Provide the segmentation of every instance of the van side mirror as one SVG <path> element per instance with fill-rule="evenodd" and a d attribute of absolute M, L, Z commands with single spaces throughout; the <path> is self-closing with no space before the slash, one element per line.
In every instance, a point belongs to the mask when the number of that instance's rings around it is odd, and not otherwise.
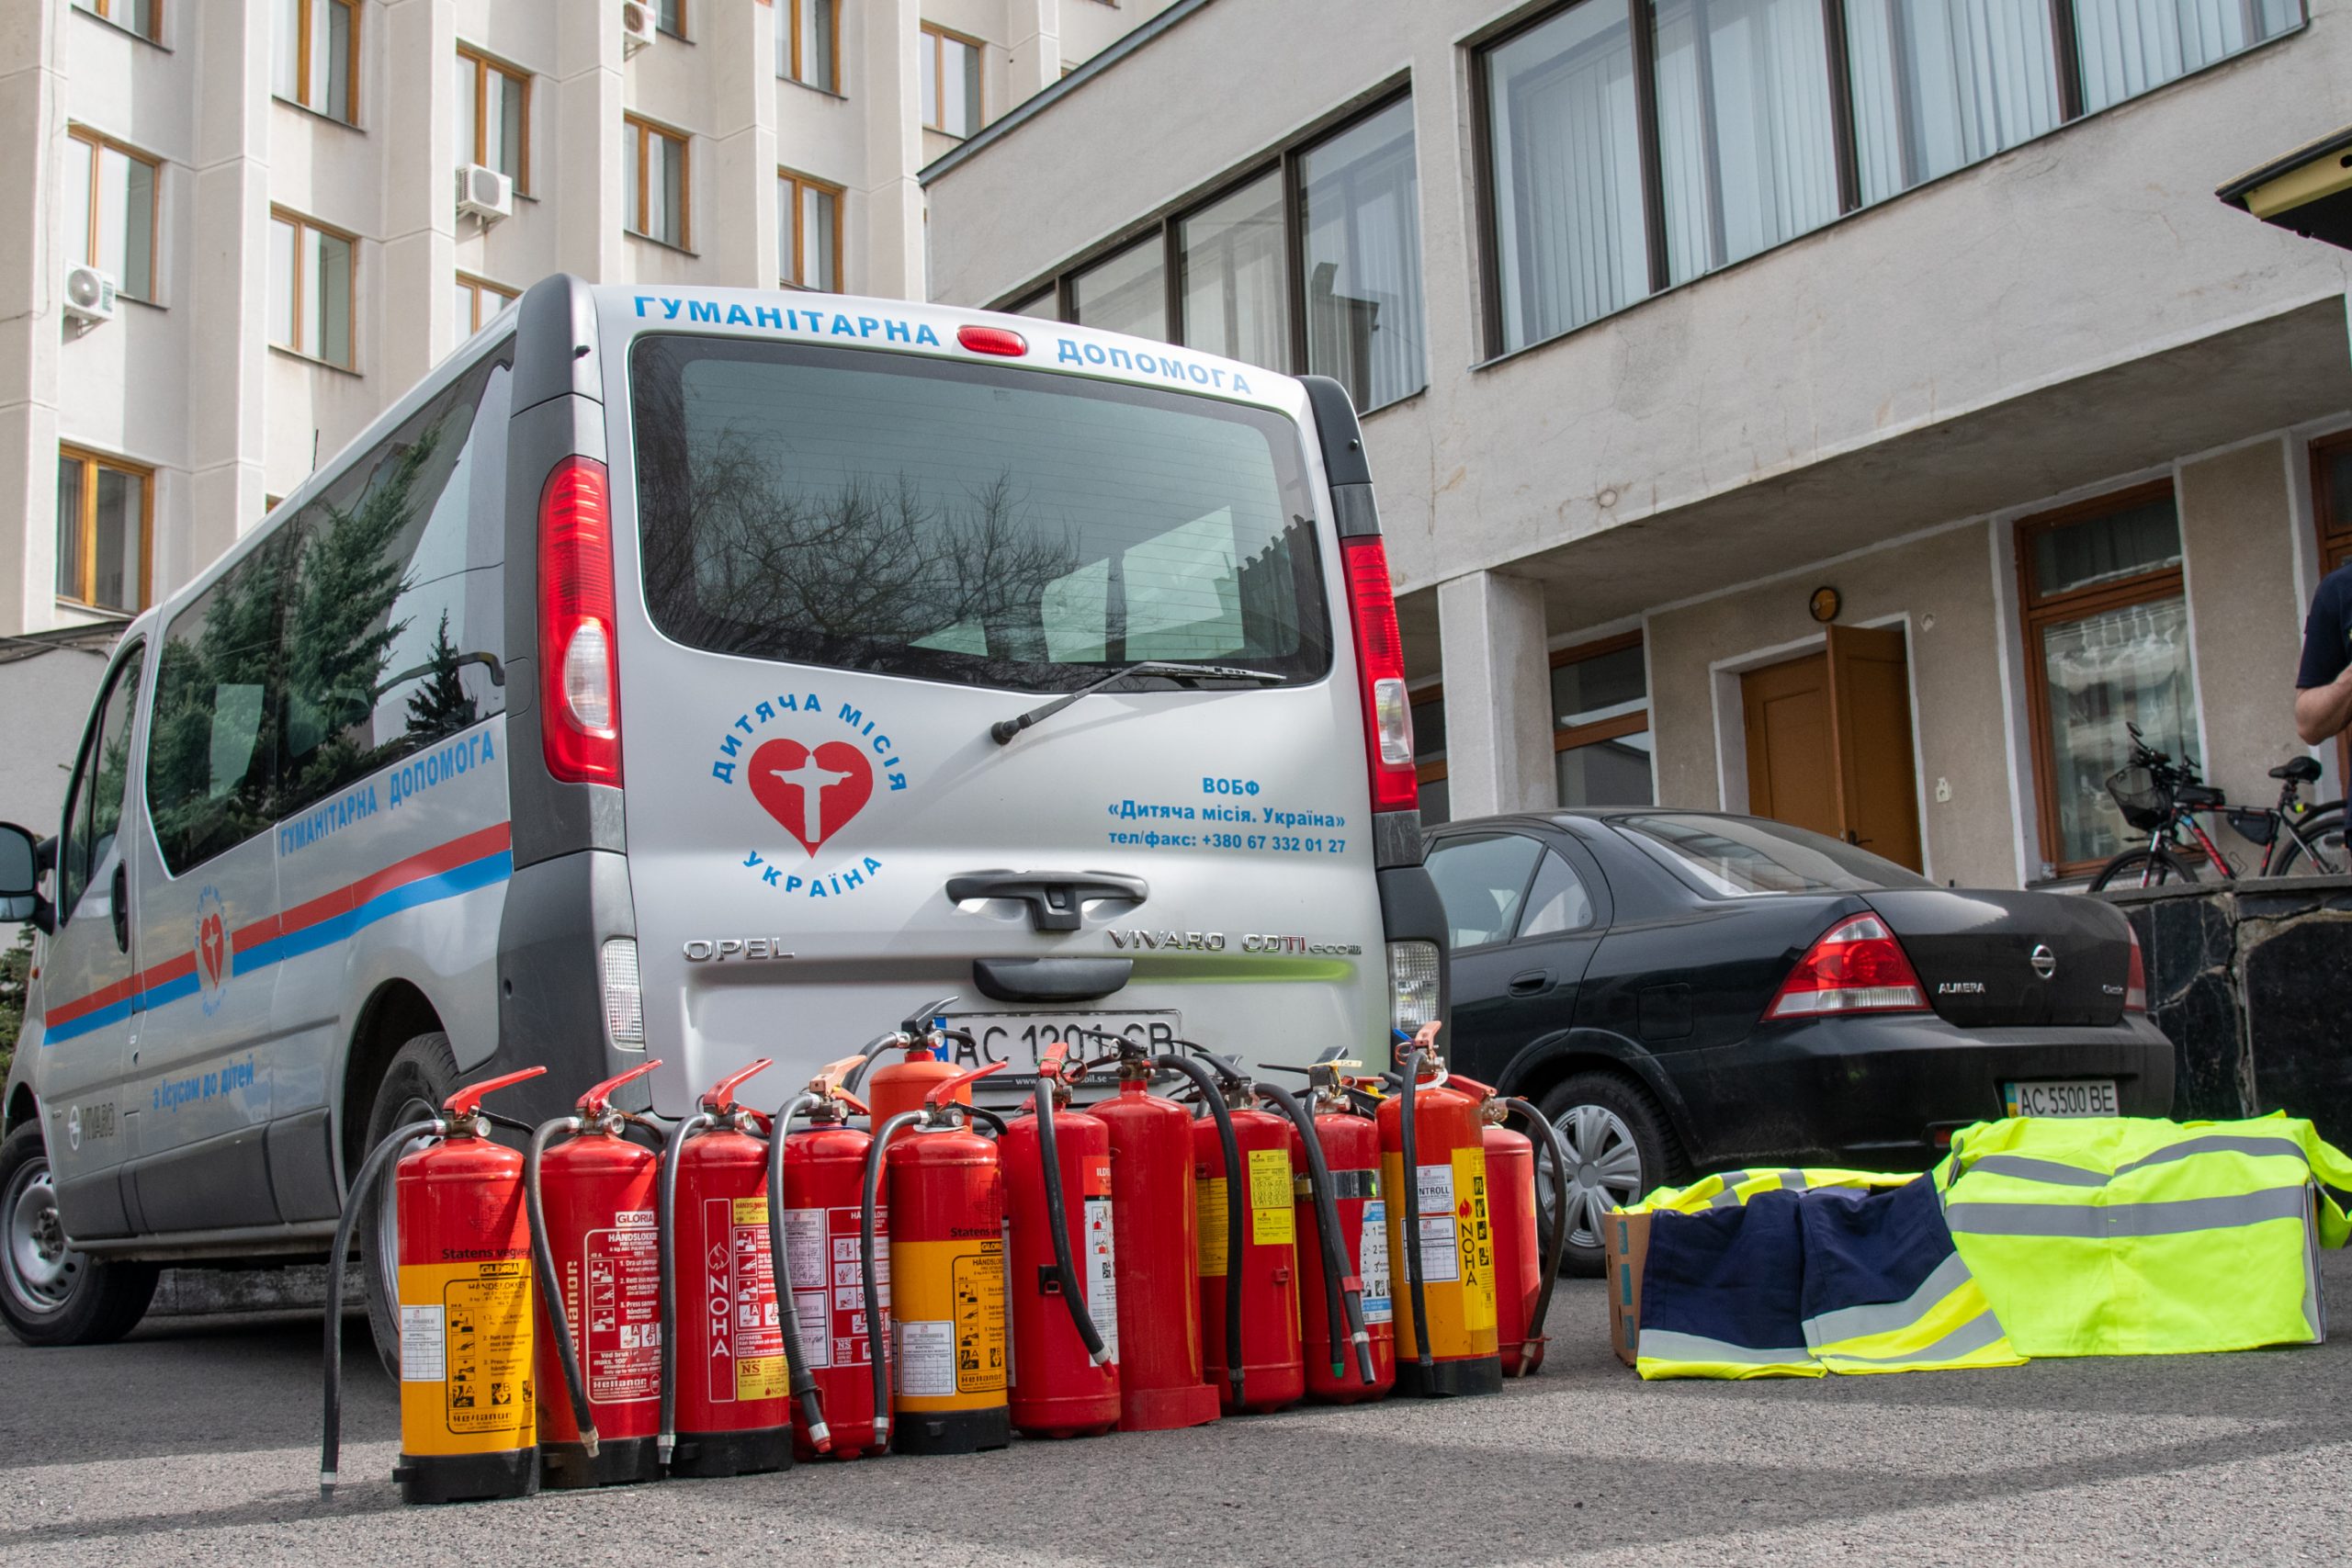
<path fill-rule="evenodd" d="M 44 866 L 43 843 L 23 828 L 12 823 L 0 823 L 0 921 L 29 921 L 45 932 L 54 932 L 54 913 L 47 899 L 40 895 L 38 884 Z"/>

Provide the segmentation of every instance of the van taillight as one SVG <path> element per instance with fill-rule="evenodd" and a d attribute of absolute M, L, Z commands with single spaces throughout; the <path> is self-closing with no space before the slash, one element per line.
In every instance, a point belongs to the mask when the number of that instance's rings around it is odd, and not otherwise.
<path fill-rule="evenodd" d="M 1798 960 L 1764 1014 L 1768 1020 L 1848 1013 L 1925 1010 L 1925 991 L 1902 946 L 1881 919 L 1872 914 L 1846 919 L 1826 932 Z"/>
<path fill-rule="evenodd" d="M 541 730 L 545 761 L 551 776 L 565 783 L 622 784 L 611 525 L 606 468 L 595 459 L 574 456 L 559 462 L 543 489 L 539 520 L 538 652 L 540 662 Z"/>
<path fill-rule="evenodd" d="M 1409 702 L 1407 692 L 1400 635 L 1384 541 L 1376 536 L 1341 541 L 1363 702 L 1373 808 L 1377 812 L 1417 809 L 1418 785 Z"/>

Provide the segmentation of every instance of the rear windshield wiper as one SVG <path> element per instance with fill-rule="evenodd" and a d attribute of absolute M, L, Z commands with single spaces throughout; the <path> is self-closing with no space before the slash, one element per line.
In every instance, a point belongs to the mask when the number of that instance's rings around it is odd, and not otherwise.
<path fill-rule="evenodd" d="M 1009 744 L 1017 735 L 1083 698 L 1131 677 L 1159 677 L 1189 684 L 1209 680 L 1243 682 L 1262 685 L 1283 683 L 1285 677 L 1265 671 L 1230 666 L 1146 660 L 1125 666 L 1076 691 L 1011 718 L 998 721 L 990 727 L 989 735 L 1000 745 Z"/>

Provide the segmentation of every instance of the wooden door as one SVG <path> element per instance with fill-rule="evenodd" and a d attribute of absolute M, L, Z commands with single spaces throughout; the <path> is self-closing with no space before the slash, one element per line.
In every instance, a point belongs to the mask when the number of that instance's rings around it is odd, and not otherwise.
<path fill-rule="evenodd" d="M 1826 629 L 1832 730 L 1836 741 L 1841 827 L 1848 840 L 1916 871 L 1922 867 L 1905 637 L 1903 627 L 1855 628 L 1832 625 Z"/>
<path fill-rule="evenodd" d="M 1750 813 L 1842 837 L 1834 761 L 1827 658 L 1816 654 L 1744 673 L 1741 682 L 1747 756 Z"/>

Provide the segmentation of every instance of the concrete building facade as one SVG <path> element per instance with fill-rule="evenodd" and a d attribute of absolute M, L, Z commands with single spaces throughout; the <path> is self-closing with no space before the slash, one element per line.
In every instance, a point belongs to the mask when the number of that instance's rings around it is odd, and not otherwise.
<path fill-rule="evenodd" d="M 2126 843 L 2102 781 L 2124 761 L 2130 721 L 2250 806 L 2276 799 L 2267 769 L 2298 754 L 2291 692 L 2304 608 L 2323 570 L 2352 553 L 2352 357 L 2346 254 L 2258 223 L 2212 197 L 2224 181 L 2340 124 L 2352 50 L 2346 0 L 1182 0 L 1139 42 L 1081 70 L 927 167 L 933 298 L 1143 331 L 1349 383 L 1362 407 L 1406 630 L 1430 816 L 1631 801 L 1759 812 L 1845 836 L 1962 886 L 2063 884 Z M 2330 745 L 2318 795 L 2343 795 L 2343 756 Z"/>
<path fill-rule="evenodd" d="M 113 625 L 190 577 L 523 288 L 559 269 L 598 281 L 803 286 L 906 298 L 922 295 L 925 236 L 918 169 L 1164 8 L 1167 0 L 17 0 L 0 8 L 0 134 L 23 150 L 0 174 L 0 638 Z M 99 661 L 65 654 L 0 662 L 0 715 L 61 711 L 76 731 Z M 69 273 L 89 264 L 110 275 L 117 299 L 110 321 L 76 320 L 63 297 Z M 504 175 L 508 216 L 461 210 L 458 176 L 470 164 Z M 0 794 L 0 817 L 40 821 L 56 801 L 20 795 L 13 775 Z"/>

